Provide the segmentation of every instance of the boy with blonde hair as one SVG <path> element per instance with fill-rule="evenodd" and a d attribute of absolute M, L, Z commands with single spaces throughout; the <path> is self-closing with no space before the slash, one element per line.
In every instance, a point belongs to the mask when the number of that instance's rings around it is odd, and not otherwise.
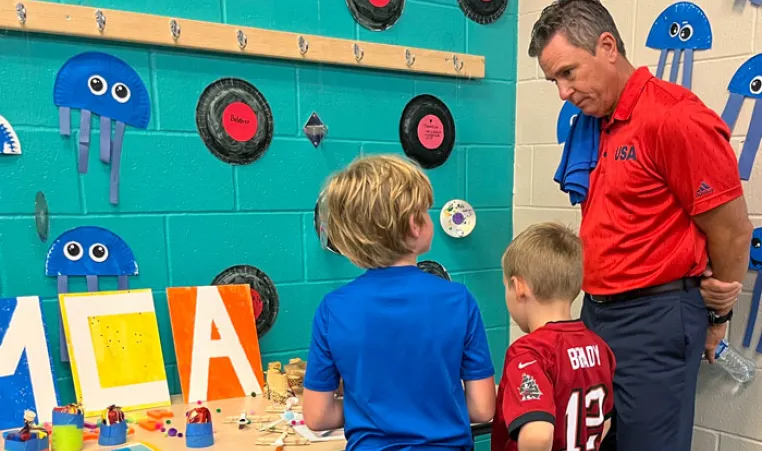
<path fill-rule="evenodd" d="M 582 248 L 580 239 L 569 228 L 553 223 L 543 223 L 531 226 L 516 237 L 507 248 L 502 259 L 507 308 L 511 316 L 526 335 L 515 341 L 506 353 L 503 375 L 499 386 L 491 446 L 493 451 L 523 451 L 598 450 L 602 439 L 608 431 L 613 413 L 613 380 L 615 361 L 613 353 L 601 338 L 586 328 L 581 320 L 571 320 L 571 305 L 582 288 Z"/>
<path fill-rule="evenodd" d="M 480 311 L 475 300 L 464 285 L 447 281 L 417 268 L 417 257 L 429 250 L 434 226 L 428 212 L 433 203 L 432 186 L 423 171 L 410 161 L 394 155 L 361 157 L 330 178 L 323 192 L 320 216 L 328 238 L 339 252 L 365 271 L 353 281 L 326 295 L 315 313 L 304 388 L 303 411 L 306 424 L 310 429 L 319 431 L 344 427 L 348 450 L 470 450 L 473 444 L 470 422 L 484 422 L 492 419 L 495 405 L 494 372 Z M 341 378 L 343 382 L 344 403 L 334 395 Z"/>

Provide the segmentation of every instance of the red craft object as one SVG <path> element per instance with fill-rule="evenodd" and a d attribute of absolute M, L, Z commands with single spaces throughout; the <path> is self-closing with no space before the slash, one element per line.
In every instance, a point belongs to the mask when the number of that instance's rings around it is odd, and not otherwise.
<path fill-rule="evenodd" d="M 28 426 L 25 426 L 25 427 L 21 429 L 19 433 L 20 441 L 25 442 L 31 439 L 32 438 L 31 431 L 30 431 Z"/>
<path fill-rule="evenodd" d="M 106 418 L 107 420 L 107 424 L 115 424 L 123 422 L 125 420 L 125 416 L 121 408 L 114 405 L 111 405 L 107 410 L 107 414 Z"/>
<path fill-rule="evenodd" d="M 209 423 L 211 415 L 209 410 L 205 407 L 199 407 L 192 409 L 186 413 L 187 423 L 191 424 L 198 423 Z"/>
<path fill-rule="evenodd" d="M 82 414 L 82 410 L 80 406 L 79 405 L 75 403 L 71 403 L 71 404 L 64 406 L 58 406 L 53 408 L 53 411 L 71 414 Z"/>

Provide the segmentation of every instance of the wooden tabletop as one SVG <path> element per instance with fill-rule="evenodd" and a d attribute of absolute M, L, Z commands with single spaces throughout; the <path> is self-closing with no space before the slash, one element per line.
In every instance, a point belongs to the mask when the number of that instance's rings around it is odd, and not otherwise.
<path fill-rule="evenodd" d="M 210 402 L 203 404 L 211 411 L 215 444 L 211 447 L 199 449 L 199 451 L 255 449 L 275 451 L 275 447 L 268 445 L 257 445 L 257 441 L 265 440 L 270 443 L 278 439 L 283 434 L 278 432 L 258 432 L 258 423 L 253 422 L 240 431 L 237 422 L 226 424 L 222 421 L 229 417 L 239 418 L 243 412 L 247 412 L 249 417 L 269 415 L 273 420 L 280 418 L 280 413 L 266 411 L 272 404 L 263 397 L 247 397 Z M 111 447 L 100 447 L 96 440 L 86 440 L 83 450 L 111 450 L 142 442 L 149 446 L 162 451 L 187 451 L 184 438 L 170 437 L 159 431 L 151 432 L 142 428 L 135 423 L 129 424 L 135 430 L 134 434 L 129 434 L 127 444 Z M 287 444 L 302 436 L 290 433 L 285 440 L 286 444 L 284 451 L 289 449 L 307 451 L 343 451 L 347 443 L 343 440 L 320 442 L 314 442 L 304 446 L 291 446 Z M 198 405 L 183 405 L 181 395 L 172 396 L 173 404 L 171 409 L 175 417 L 161 419 L 166 429 L 174 427 L 180 432 L 185 432 L 185 412 Z M 138 420 L 146 417 L 145 411 L 124 412 L 128 417 Z M 89 418 L 85 421 L 96 422 L 97 418 Z M 2 438 L 0 438 L 0 445 L 4 445 Z M 172 424 L 165 424 L 168 419 Z M 218 414 L 217 409 L 222 409 Z"/>

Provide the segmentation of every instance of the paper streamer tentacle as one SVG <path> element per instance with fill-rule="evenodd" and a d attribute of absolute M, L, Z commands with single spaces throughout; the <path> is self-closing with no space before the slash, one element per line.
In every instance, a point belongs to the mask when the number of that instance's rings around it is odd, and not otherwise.
<path fill-rule="evenodd" d="M 738 118 L 744 100 L 744 96 L 740 94 L 731 92 L 721 117 L 732 131 Z"/>
<path fill-rule="evenodd" d="M 680 66 L 680 60 L 682 53 L 682 49 L 674 49 L 674 53 L 670 75 L 669 80 L 672 84 L 677 82 L 678 74 Z"/>
<path fill-rule="evenodd" d="M 86 278 L 88 292 L 97 292 L 99 289 L 98 276 L 96 275 L 87 275 Z"/>
<path fill-rule="evenodd" d="M 682 86 L 690 90 L 692 86 L 692 72 L 694 61 L 694 49 L 690 48 L 684 50 L 685 53 L 683 65 L 683 69 Z"/>
<path fill-rule="evenodd" d="M 79 146 L 78 167 L 79 173 L 87 173 L 88 167 L 88 157 L 91 129 L 91 112 L 88 110 L 81 110 L 80 123 Z"/>
<path fill-rule="evenodd" d="M 113 141 L 110 182 L 110 202 L 116 205 L 119 201 L 119 179 L 122 148 L 125 130 L 125 124 L 120 121 L 116 121 L 115 133 Z"/>
<path fill-rule="evenodd" d="M 746 137 L 739 159 L 739 171 L 741 180 L 749 180 L 754 162 L 759 146 L 762 141 L 762 99 L 760 100 L 755 100 L 755 105 L 752 114 L 748 131 Z"/>
<path fill-rule="evenodd" d="M 104 163 L 109 163 L 110 159 L 111 145 L 111 118 L 100 116 L 100 160 Z"/>
<path fill-rule="evenodd" d="M 60 134 L 63 136 L 71 136 L 71 116 L 70 107 L 65 107 L 61 106 L 63 107 L 59 107 L 59 124 Z"/>
<path fill-rule="evenodd" d="M 65 331 L 63 323 L 63 319 L 59 309 L 58 317 L 59 315 L 59 334 L 60 356 L 61 362 L 69 362 L 68 348 L 67 350 Z M 68 293 L 68 277 L 64 275 L 59 275 L 57 278 L 58 294 Z"/>
<path fill-rule="evenodd" d="M 661 52 L 658 63 L 655 76 L 661 79 L 663 76 L 666 64 L 668 54 L 669 50 L 667 49 L 662 49 Z"/>

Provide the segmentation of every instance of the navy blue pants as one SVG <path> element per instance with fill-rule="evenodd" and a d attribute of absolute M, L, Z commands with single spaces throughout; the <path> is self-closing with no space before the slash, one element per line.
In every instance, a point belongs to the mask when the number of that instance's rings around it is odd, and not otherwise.
<path fill-rule="evenodd" d="M 581 317 L 587 327 L 602 337 L 614 352 L 616 359 L 616 369 L 614 379 L 615 425 L 600 450 L 636 451 L 653 450 L 690 451 L 693 425 L 698 372 L 704 349 L 708 324 L 707 311 L 698 288 L 694 288 L 618 302 L 602 303 L 593 301 L 589 295 L 585 296 Z"/>

